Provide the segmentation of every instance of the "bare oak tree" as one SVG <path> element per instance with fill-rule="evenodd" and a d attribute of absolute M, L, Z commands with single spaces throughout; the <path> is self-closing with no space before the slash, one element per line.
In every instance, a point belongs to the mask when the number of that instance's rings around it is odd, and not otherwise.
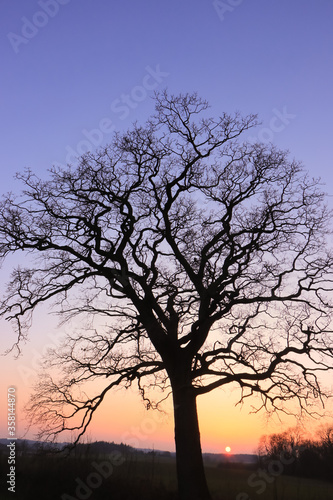
<path fill-rule="evenodd" d="M 18 343 L 25 335 L 36 305 L 53 300 L 66 320 L 82 313 L 95 320 L 90 326 L 70 336 L 65 346 L 53 354 L 48 364 L 62 367 L 60 379 L 44 376 L 30 402 L 31 415 L 42 425 L 41 436 L 52 439 L 67 429 L 77 430 L 77 440 L 83 434 L 106 395 L 112 388 L 136 382 L 148 407 L 155 404 L 150 399 L 149 388 L 158 386 L 173 397 L 178 482 L 181 499 L 210 499 L 204 472 L 195 398 L 217 388 L 232 384 L 240 388 L 240 400 L 257 394 L 258 409 L 288 411 L 288 400 L 297 400 L 302 411 L 311 412 L 312 399 L 324 401 L 326 394 L 319 377 L 332 368 L 331 301 L 333 260 L 325 241 L 330 217 L 318 182 L 308 177 L 297 162 L 289 160 L 288 154 L 270 145 L 246 143 L 246 131 L 257 125 L 256 117 L 224 114 L 216 120 L 207 116 L 207 103 L 196 95 L 170 96 L 165 92 L 156 96 L 156 114 L 143 126 L 136 125 L 126 133 L 116 135 L 111 145 L 100 151 L 83 155 L 75 167 L 53 168 L 48 180 L 40 180 L 30 170 L 18 176 L 25 185 L 20 198 L 9 195 L 2 201 L 0 223 L 0 257 L 21 251 L 40 257 L 32 265 L 15 269 L 1 306 L 1 315 L 17 323 Z M 97 379 L 105 382 L 104 389 L 98 393 L 82 392 L 82 387 Z"/>

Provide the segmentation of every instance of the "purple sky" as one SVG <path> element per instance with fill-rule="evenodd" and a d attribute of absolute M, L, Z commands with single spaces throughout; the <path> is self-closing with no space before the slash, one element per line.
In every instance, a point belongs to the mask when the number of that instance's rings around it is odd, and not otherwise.
<path fill-rule="evenodd" d="M 83 0 L 2 0 L 0 8 L 1 66 L 1 88 L 0 163 L 3 190 L 12 187 L 12 174 L 28 166 L 41 174 L 54 163 L 65 163 L 68 153 L 108 142 L 113 128 L 129 128 L 134 120 L 144 120 L 152 110 L 152 92 L 167 87 L 171 93 L 196 91 L 211 102 L 213 115 L 225 111 L 257 112 L 263 121 L 263 127 L 274 130 L 261 132 L 261 138 L 273 140 L 277 145 L 290 149 L 292 155 L 303 161 L 312 174 L 323 176 L 331 193 L 333 181 L 331 172 L 332 144 L 332 95 L 333 3 L 329 0 L 228 0 L 219 2 L 192 0 L 161 2 L 155 0 L 139 2 L 134 1 L 114 2 Z M 277 112 L 284 117 L 282 122 L 272 120 Z M 90 130 L 100 128 L 100 134 L 89 135 Z"/>
<path fill-rule="evenodd" d="M 333 2 L 328 0 L 228 0 L 216 2 L 205 0 L 134 1 L 68 0 L 0 0 L 0 56 L 1 60 L 0 85 L 0 151 L 1 191 L 14 190 L 13 174 L 29 166 L 42 177 L 53 164 L 65 164 L 67 160 L 73 161 L 73 154 L 109 142 L 112 130 L 127 129 L 135 120 L 142 121 L 153 111 L 152 95 L 154 91 L 168 88 L 171 93 L 196 91 L 211 103 L 213 116 L 224 112 L 258 113 L 263 123 L 253 135 L 262 140 L 271 140 L 279 146 L 290 150 L 292 156 L 302 161 L 312 176 L 321 176 L 329 194 L 333 195 L 333 175 L 332 104 Z M 45 340 L 37 328 L 34 338 L 40 350 Z M 3 367 L 9 370 L 12 362 L 7 360 Z"/>

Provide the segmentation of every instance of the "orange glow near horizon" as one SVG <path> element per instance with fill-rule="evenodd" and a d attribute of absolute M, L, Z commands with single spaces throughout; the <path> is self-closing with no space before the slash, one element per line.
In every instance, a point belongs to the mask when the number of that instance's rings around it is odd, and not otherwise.
<path fill-rule="evenodd" d="M 118 390 L 107 396 L 100 409 L 94 416 L 86 435 L 83 440 L 94 441 L 99 440 L 121 442 L 137 448 L 151 448 L 171 451 L 175 451 L 174 440 L 173 417 L 171 398 L 163 407 L 163 412 L 146 410 L 137 391 L 133 388 L 128 390 Z M 237 399 L 237 392 L 217 390 L 198 399 L 198 411 L 201 439 L 203 452 L 220 453 L 256 453 L 260 437 L 265 434 L 285 431 L 287 428 L 296 426 L 296 419 L 286 417 L 282 423 L 277 420 L 267 421 L 265 414 L 249 414 L 249 406 L 235 406 Z M 17 437 L 32 439 L 36 438 L 32 432 L 25 434 L 25 424 L 23 412 L 23 407 L 26 402 L 31 391 L 31 384 L 25 384 L 18 368 L 28 361 L 21 360 L 11 361 L 11 370 L 7 372 L 6 381 L 2 380 L 1 389 L 2 401 L 6 396 L 8 386 L 15 385 L 17 389 L 17 426 L 18 430 Z M 5 405 L 1 405 L 1 420 L 0 437 L 7 437 Z M 318 428 L 318 422 L 313 422 L 308 428 Z"/>
<path fill-rule="evenodd" d="M 235 406 L 239 396 L 237 391 L 219 389 L 198 398 L 198 411 L 202 448 L 204 452 L 221 453 L 227 452 L 226 447 L 231 448 L 233 454 L 244 453 L 256 453 L 260 437 L 265 434 L 277 433 L 296 426 L 297 419 L 284 417 L 282 423 L 275 419 L 267 420 L 264 413 L 254 414 L 249 413 L 251 409 L 250 404 Z M 107 396 L 95 415 L 84 439 L 91 441 L 99 440 L 121 442 L 139 448 L 152 448 L 170 451 L 174 451 L 174 433 L 173 414 L 171 398 L 162 406 L 163 412 L 146 410 L 135 387 L 127 390 L 117 390 Z M 24 346 L 22 355 L 18 360 L 10 356 L 2 358 L 2 368 L 5 375 L 0 381 L 1 403 L 0 417 L 1 417 L 0 437 L 7 438 L 6 400 L 8 387 L 13 386 L 17 387 L 17 437 L 34 439 L 35 435 L 31 431 L 25 435 L 26 425 L 24 419 L 23 408 L 27 401 L 37 376 L 36 366 L 38 356 L 51 341 L 45 334 L 43 338 L 40 334 L 43 329 L 43 324 L 39 323 L 28 345 Z M 310 430 L 318 428 L 318 421 L 309 421 L 306 427 Z M 104 379 L 98 386 L 105 383 Z"/>

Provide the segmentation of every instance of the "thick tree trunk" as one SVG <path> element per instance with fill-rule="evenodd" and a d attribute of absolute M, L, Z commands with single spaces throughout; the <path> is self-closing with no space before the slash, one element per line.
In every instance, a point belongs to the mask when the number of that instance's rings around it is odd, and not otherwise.
<path fill-rule="evenodd" d="M 177 472 L 179 496 L 180 500 L 211 500 L 206 480 L 203 462 L 198 421 L 196 401 L 196 397 L 192 386 L 182 384 L 178 381 L 172 383 L 173 391 L 174 413 Z"/>

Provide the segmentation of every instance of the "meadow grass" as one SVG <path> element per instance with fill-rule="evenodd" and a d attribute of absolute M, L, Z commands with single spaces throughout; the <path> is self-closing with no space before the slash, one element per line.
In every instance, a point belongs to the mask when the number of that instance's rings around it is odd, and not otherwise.
<path fill-rule="evenodd" d="M 207 478 L 214 500 L 320 500 L 333 500 L 333 484 L 312 479 L 287 476 L 269 477 L 269 481 L 265 481 L 262 477 L 258 476 L 258 470 L 254 469 L 231 468 L 223 469 L 211 467 L 206 469 Z"/>
<path fill-rule="evenodd" d="M 86 484 L 90 474 L 97 472 L 91 464 L 95 462 L 100 463 L 109 459 L 109 455 L 98 455 L 83 457 L 70 457 L 31 455 L 18 457 L 17 463 L 16 494 L 8 492 L 4 482 L 7 466 L 5 457 L 1 457 L 1 500 L 7 500 L 15 498 L 19 500 L 71 500 L 78 499 L 77 492 L 78 482 Z M 310 479 L 285 476 L 278 476 L 269 482 L 261 480 L 259 489 L 258 470 L 253 467 L 238 466 L 233 464 L 225 465 L 207 464 L 206 468 L 207 478 L 214 500 L 333 500 L 333 484 Z M 175 460 L 171 457 L 129 454 L 123 457 L 123 463 L 114 466 L 111 476 L 100 480 L 100 485 L 87 489 L 85 498 L 91 500 L 175 500 L 177 486 Z"/>

